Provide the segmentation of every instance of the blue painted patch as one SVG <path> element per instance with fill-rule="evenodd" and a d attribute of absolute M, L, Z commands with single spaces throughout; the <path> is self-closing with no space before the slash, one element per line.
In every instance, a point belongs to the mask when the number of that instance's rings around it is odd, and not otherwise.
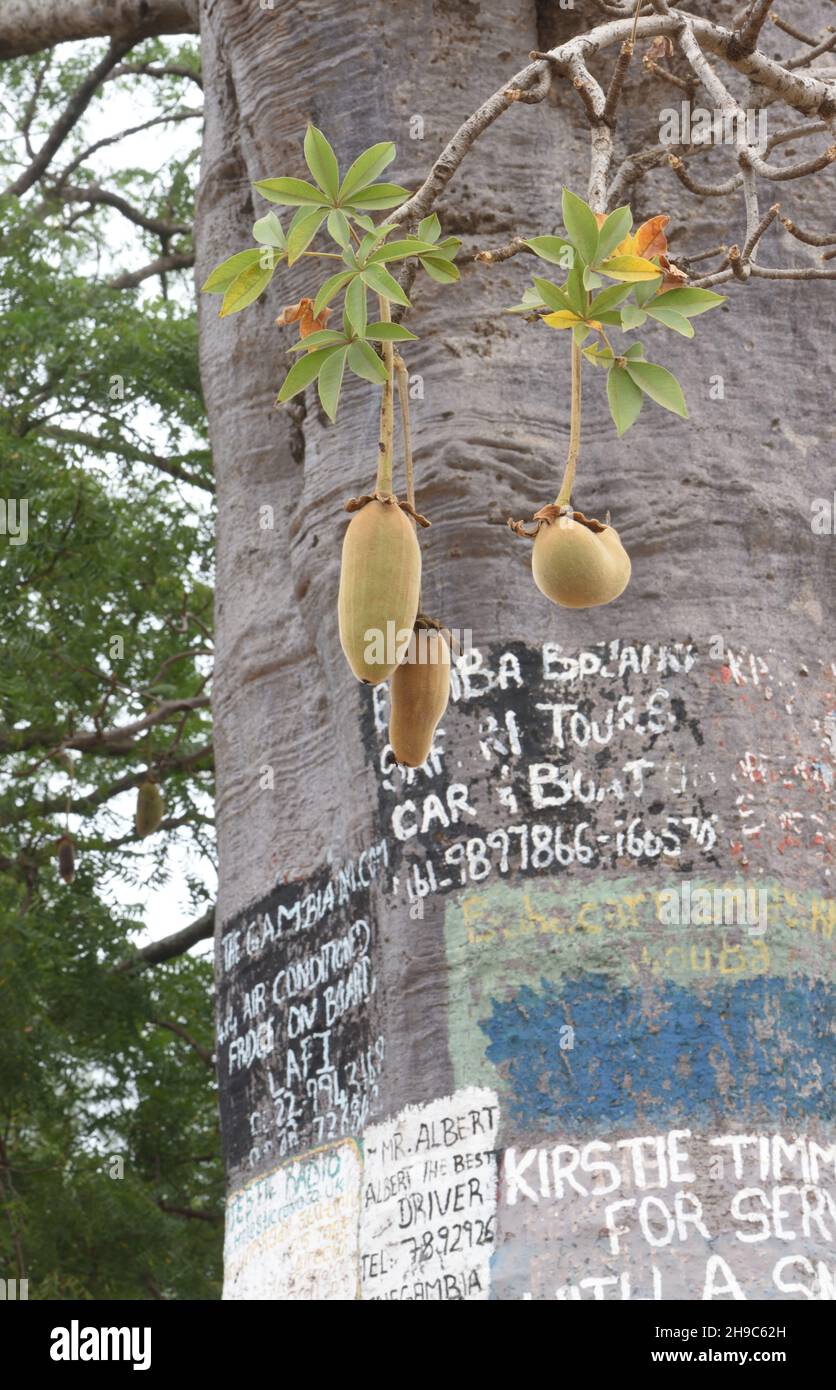
<path fill-rule="evenodd" d="M 489 1040 L 486 1055 L 507 1081 L 507 1105 L 515 1121 L 528 1128 L 567 1128 L 642 1122 L 662 1127 L 682 1121 L 704 1123 L 744 1119 L 801 1120 L 815 1116 L 823 1120 L 832 1114 L 836 1077 L 836 1044 L 833 1033 L 836 989 L 826 982 L 762 977 L 720 984 L 704 993 L 668 981 L 651 994 L 612 986 L 603 975 L 591 974 L 557 984 L 542 979 L 540 991 L 522 985 L 509 1001 L 492 1000 L 492 1015 L 479 1023 Z M 561 1028 L 574 1028 L 574 1048 L 560 1050 Z"/>

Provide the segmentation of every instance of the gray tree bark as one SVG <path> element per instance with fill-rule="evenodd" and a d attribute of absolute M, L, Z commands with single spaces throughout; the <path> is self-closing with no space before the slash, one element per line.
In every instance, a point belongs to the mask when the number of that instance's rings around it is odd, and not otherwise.
<path fill-rule="evenodd" d="M 277 276 L 263 303 L 230 320 L 201 303 L 201 357 L 218 485 L 216 733 L 220 886 L 218 911 L 219 1073 L 230 1186 L 226 1296 L 301 1298 L 820 1298 L 832 1293 L 832 1026 L 833 656 L 829 632 L 834 537 L 812 531 L 813 500 L 827 493 L 832 435 L 823 286 L 736 286 L 726 308 L 698 321 L 696 343 L 643 338 L 685 382 L 690 423 L 648 406 L 625 442 L 615 439 L 601 382 L 588 372 L 576 506 L 597 517 L 609 510 L 634 564 L 631 586 L 615 605 L 576 613 L 553 608 L 533 586 L 529 550 L 504 524 L 554 499 L 568 437 L 568 349 L 560 336 L 502 315 L 529 279 L 522 256 L 490 269 L 467 262 L 455 288 L 417 281 L 408 321 L 421 340 L 409 348 L 419 507 L 434 523 L 422 537 L 425 607 L 449 626 L 471 631 L 478 655 L 458 673 L 434 758 L 416 774 L 399 773 L 386 753 L 385 696 L 356 684 L 339 650 L 336 604 L 344 498 L 370 490 L 377 450 L 376 392 L 353 381 L 333 427 L 310 390 L 300 406 L 274 407 L 287 345 L 273 318 L 319 283 L 314 261 Z M 267 11 L 243 0 L 204 0 L 202 22 L 207 121 L 197 226 L 198 277 L 250 240 L 256 178 L 302 172 L 301 144 L 308 119 L 327 132 L 344 163 L 377 139 L 397 141 L 396 178 L 413 188 L 461 120 L 527 60 L 580 24 L 576 13 L 517 0 L 418 0 L 411 5 L 300 3 Z M 515 106 L 483 136 L 439 202 L 441 224 L 474 251 L 558 226 L 561 184 L 585 192 L 589 139 L 580 105 L 567 85 L 538 107 Z M 670 212 L 674 246 L 696 250 L 740 235 L 735 201 L 691 199 L 665 170 L 636 186 L 636 217 Z M 635 64 L 625 102 L 631 134 L 658 131 L 659 109 L 679 102 Z M 751 914 L 731 921 L 717 902 L 700 918 L 700 891 L 751 890 Z M 828 186 L 821 175 L 785 203 L 801 223 Z M 820 7 L 808 4 L 797 23 L 816 25 Z"/>

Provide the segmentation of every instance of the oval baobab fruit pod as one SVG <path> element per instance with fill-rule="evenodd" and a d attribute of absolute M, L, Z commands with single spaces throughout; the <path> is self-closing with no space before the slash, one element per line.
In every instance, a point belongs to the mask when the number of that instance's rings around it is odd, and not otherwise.
<path fill-rule="evenodd" d="M 389 740 L 398 763 L 411 767 L 420 767 L 429 755 L 437 726 L 448 704 L 450 689 L 450 649 L 444 634 L 433 627 L 426 627 L 419 623 L 416 627 L 407 657 L 395 670 L 390 680 L 390 709 Z"/>
<path fill-rule="evenodd" d="M 533 544 L 532 569 L 535 582 L 542 593 L 554 603 L 571 608 L 584 608 L 606 604 L 617 598 L 627 586 L 631 573 L 631 562 L 614 528 L 575 511 L 543 519 Z"/>
<path fill-rule="evenodd" d="M 138 791 L 135 823 L 137 835 L 141 838 L 145 838 L 155 832 L 163 819 L 164 809 L 164 802 L 159 788 L 155 782 L 149 779 L 142 783 Z"/>
<path fill-rule="evenodd" d="M 392 675 L 410 639 L 418 608 L 421 573 L 421 555 L 412 521 L 395 498 L 383 501 L 376 497 L 362 503 L 350 522 L 343 543 L 338 608 L 340 641 L 347 660 L 357 680 L 375 686 Z"/>
<path fill-rule="evenodd" d="M 59 874 L 63 881 L 68 884 L 73 882 L 75 874 L 75 849 L 74 842 L 71 836 L 65 834 L 58 840 L 56 848 Z"/>

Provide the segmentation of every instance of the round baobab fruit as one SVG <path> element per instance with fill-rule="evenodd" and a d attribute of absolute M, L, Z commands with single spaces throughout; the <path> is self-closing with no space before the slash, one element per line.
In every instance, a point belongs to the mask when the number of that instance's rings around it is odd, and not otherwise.
<path fill-rule="evenodd" d="M 543 518 L 533 544 L 532 569 L 536 584 L 545 596 L 558 605 L 571 608 L 584 608 L 606 604 L 617 598 L 625 589 L 630 579 L 631 563 L 615 528 L 574 511 Z"/>

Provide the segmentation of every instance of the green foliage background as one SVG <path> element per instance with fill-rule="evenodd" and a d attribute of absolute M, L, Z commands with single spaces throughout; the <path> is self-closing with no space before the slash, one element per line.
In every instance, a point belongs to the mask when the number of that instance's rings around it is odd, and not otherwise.
<path fill-rule="evenodd" d="M 211 726 L 207 705 L 171 712 L 139 735 L 105 736 L 174 702 L 206 698 L 211 670 L 211 468 L 197 365 L 196 317 L 190 268 L 119 290 L 109 282 L 167 252 L 189 254 L 189 233 L 160 237 L 105 205 L 67 196 L 67 188 L 105 187 L 149 215 L 178 226 L 191 223 L 200 119 L 171 114 L 200 109 L 199 86 L 183 76 L 127 75 L 105 83 L 37 183 L 24 196 L 0 198 L 0 499 L 28 499 L 28 540 L 17 546 L 0 530 L 0 1202 L 0 1277 L 28 1277 L 30 1298 L 216 1298 L 220 1288 L 223 1186 L 213 1068 L 212 971 L 208 955 L 186 955 L 151 968 L 112 971 L 132 953 L 148 889 L 166 882 L 173 840 L 190 849 L 184 889 L 196 917 L 206 911 L 213 850 Z M 12 184 L 82 79 L 107 46 L 91 42 L 0 65 L 0 186 Z M 132 827 L 135 789 L 152 765 L 166 797 L 163 829 L 141 842 Z M 127 60 L 200 66 L 194 46 L 156 41 L 139 44 Z M 54 844 L 66 825 L 67 803 L 77 859 L 76 880 L 67 886 L 57 875 Z M 97 140 L 159 114 L 168 120 L 140 137 L 84 154 Z M 146 166 L 159 132 L 177 132 L 176 151 L 156 172 Z M 90 747 L 73 750 L 72 739 L 87 732 Z"/>

